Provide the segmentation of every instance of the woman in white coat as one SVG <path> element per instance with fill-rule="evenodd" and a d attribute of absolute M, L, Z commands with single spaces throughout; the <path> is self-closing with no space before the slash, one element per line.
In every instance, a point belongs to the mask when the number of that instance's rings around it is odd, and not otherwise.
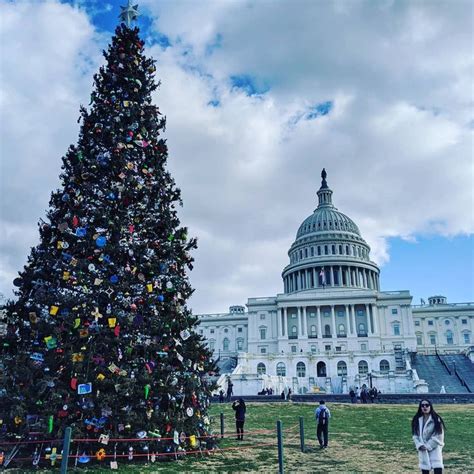
<path fill-rule="evenodd" d="M 444 468 L 442 454 L 442 449 L 444 445 L 444 435 L 445 427 L 444 422 L 440 416 L 434 410 L 432 404 L 429 400 L 420 400 L 417 414 L 413 417 L 412 424 L 412 428 L 413 440 L 418 451 L 419 459 L 419 466 L 423 474 L 428 474 L 433 469 L 435 474 L 441 474 Z"/>

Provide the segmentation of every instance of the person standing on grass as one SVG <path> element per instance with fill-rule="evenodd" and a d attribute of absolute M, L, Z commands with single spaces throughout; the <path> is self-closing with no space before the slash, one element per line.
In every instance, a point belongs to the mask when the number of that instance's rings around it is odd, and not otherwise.
<path fill-rule="evenodd" d="M 236 426 L 237 436 L 237 440 L 243 440 L 246 409 L 246 406 L 243 398 L 239 398 L 239 399 L 233 402 L 232 407 L 235 412 Z"/>
<path fill-rule="evenodd" d="M 419 460 L 419 464 L 422 474 L 428 474 L 433 469 L 435 474 L 442 474 L 444 466 L 443 464 L 442 449 L 444 446 L 444 437 L 445 425 L 443 420 L 435 411 L 432 404 L 429 400 L 424 399 L 420 401 L 417 413 L 412 420 L 412 428 L 413 440 L 418 451 Z"/>
<path fill-rule="evenodd" d="M 326 406 L 324 400 L 320 400 L 320 405 L 315 411 L 315 416 L 317 424 L 317 436 L 321 449 L 328 447 L 328 429 L 329 419 L 331 415 L 329 410 Z"/>

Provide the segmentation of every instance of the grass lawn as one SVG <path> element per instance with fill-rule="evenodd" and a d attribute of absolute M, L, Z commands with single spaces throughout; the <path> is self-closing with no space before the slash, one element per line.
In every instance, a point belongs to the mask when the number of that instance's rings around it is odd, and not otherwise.
<path fill-rule="evenodd" d="M 192 457 L 176 462 L 157 462 L 147 466 L 138 464 L 130 465 L 128 460 L 119 461 L 119 473 L 239 472 L 278 472 L 276 436 L 276 419 L 282 420 L 284 433 L 284 466 L 287 473 L 318 472 L 385 472 L 418 473 L 417 456 L 411 439 L 410 422 L 416 410 L 415 405 L 371 405 L 329 404 L 332 416 L 330 424 L 329 449 L 320 451 L 316 438 L 314 415 L 315 404 L 285 403 L 248 403 L 246 428 L 249 433 L 243 442 L 235 441 L 233 414 L 229 403 L 213 405 L 211 409 L 215 432 L 219 432 L 219 413 L 224 412 L 226 423 L 226 438 L 220 443 L 221 451 L 200 457 Z M 474 472 L 474 405 L 439 405 L 435 407 L 447 424 L 444 453 L 445 468 L 448 473 L 461 473 Z M 300 452 L 299 427 L 299 416 L 304 417 L 306 449 L 305 453 Z M 91 466 L 87 469 L 70 469 L 69 472 L 111 472 L 107 461 L 103 468 Z M 250 433 L 259 430 L 272 430 L 272 433 Z M 270 442 L 270 446 L 258 446 Z"/>

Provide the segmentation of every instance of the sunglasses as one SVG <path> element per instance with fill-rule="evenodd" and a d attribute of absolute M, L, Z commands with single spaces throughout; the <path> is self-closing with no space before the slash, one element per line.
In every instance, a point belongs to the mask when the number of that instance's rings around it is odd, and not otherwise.
<path fill-rule="evenodd" d="M 430 407 L 430 405 L 428 404 L 421 404 L 421 407 L 424 408 Z"/>

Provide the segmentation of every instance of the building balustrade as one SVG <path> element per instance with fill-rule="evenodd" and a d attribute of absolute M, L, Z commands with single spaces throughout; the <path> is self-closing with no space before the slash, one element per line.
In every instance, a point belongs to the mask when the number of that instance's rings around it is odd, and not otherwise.
<path fill-rule="evenodd" d="M 339 338 L 347 338 L 347 334 L 345 333 L 340 333 L 336 336 Z"/>
<path fill-rule="evenodd" d="M 317 339 L 318 336 L 317 335 L 313 335 L 312 334 L 308 335 L 308 338 L 311 339 Z"/>
<path fill-rule="evenodd" d="M 321 337 L 325 338 L 332 338 L 332 335 L 330 334 L 326 334 Z"/>
<path fill-rule="evenodd" d="M 298 339 L 298 336 L 296 335 L 289 335 L 288 338 L 289 339 L 291 340 Z"/>
<path fill-rule="evenodd" d="M 368 337 L 368 334 L 366 333 L 358 333 L 358 335 L 357 333 L 358 337 Z"/>

